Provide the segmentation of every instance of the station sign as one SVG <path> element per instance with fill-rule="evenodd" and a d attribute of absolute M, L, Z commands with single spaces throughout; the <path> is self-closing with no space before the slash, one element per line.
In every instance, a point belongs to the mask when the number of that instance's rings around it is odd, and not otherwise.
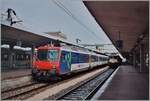
<path fill-rule="evenodd" d="M 116 47 L 120 49 L 124 48 L 123 47 L 123 40 L 117 40 L 116 43 Z"/>

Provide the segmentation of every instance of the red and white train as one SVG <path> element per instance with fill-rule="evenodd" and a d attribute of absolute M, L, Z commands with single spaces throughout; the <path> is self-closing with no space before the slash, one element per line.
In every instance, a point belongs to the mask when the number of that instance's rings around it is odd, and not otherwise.
<path fill-rule="evenodd" d="M 78 72 L 90 69 L 101 65 L 105 65 L 108 64 L 109 60 L 109 58 L 107 55 L 99 54 L 95 52 L 88 49 L 82 47 L 72 46 L 60 46 L 56 47 L 54 46 L 50 46 L 46 45 L 48 46 L 42 46 L 38 48 L 37 47 L 37 52 L 35 61 L 33 62 L 33 66 L 32 73 L 33 77 L 37 79 L 41 78 L 45 78 L 53 80 L 55 80 L 64 75 L 67 75 L 76 72 Z"/>

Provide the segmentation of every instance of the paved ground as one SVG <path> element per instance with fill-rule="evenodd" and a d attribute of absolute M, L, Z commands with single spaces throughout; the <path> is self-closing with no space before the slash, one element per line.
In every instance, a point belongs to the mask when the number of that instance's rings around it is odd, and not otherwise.
<path fill-rule="evenodd" d="M 2 90 L 6 90 L 10 88 L 14 88 L 20 85 L 24 85 L 23 84 L 28 82 L 32 80 L 31 77 L 30 73 L 31 75 L 31 69 L 12 69 L 10 70 L 6 70 L 1 72 L 1 88 Z"/>
<path fill-rule="evenodd" d="M 145 73 L 141 73 L 137 72 L 137 71 L 134 67 L 127 65 L 129 66 L 125 65 L 124 66 L 120 66 L 120 67 L 116 74 L 108 86 L 105 91 L 99 98 L 99 100 L 144 100 L 149 99 L 149 74 L 144 72 Z"/>
<path fill-rule="evenodd" d="M 28 75 L 32 74 L 31 73 L 31 69 L 13 69 L 15 70 L 3 71 L 1 73 L 1 80 L 12 79 L 13 78 L 20 77 Z"/>

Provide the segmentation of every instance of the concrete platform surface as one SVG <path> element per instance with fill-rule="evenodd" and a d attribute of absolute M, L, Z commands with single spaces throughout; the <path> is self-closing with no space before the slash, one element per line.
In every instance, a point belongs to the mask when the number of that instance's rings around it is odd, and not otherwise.
<path fill-rule="evenodd" d="M 1 74 L 1 80 L 12 79 L 25 76 L 31 75 L 31 69 L 14 69 L 12 70 L 6 71 L 2 71 Z"/>
<path fill-rule="evenodd" d="M 143 73 L 137 72 L 137 71 L 134 67 L 127 65 L 123 65 L 121 66 L 120 66 L 118 70 L 114 76 L 112 80 L 109 84 L 105 91 L 104 91 L 98 99 L 101 100 L 148 100 L 149 98 L 149 74 L 147 73 Z"/>

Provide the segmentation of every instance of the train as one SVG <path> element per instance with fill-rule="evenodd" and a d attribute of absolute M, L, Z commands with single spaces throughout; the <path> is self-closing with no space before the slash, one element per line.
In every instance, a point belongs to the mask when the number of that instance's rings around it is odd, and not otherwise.
<path fill-rule="evenodd" d="M 112 55 L 110 56 L 109 57 L 109 64 L 108 64 L 111 68 L 115 68 L 122 64 L 122 60 L 119 55 Z"/>
<path fill-rule="evenodd" d="M 50 80 L 56 80 L 61 77 L 65 75 L 70 75 L 70 74 L 79 72 L 91 69 L 98 66 L 105 65 L 109 63 L 109 56 L 103 54 L 97 53 L 88 49 L 84 48 L 85 47 L 69 46 L 65 45 L 61 46 L 45 45 L 46 46 L 41 46 L 37 48 L 37 51 L 35 56 L 35 60 L 33 61 L 33 65 L 32 74 L 33 78 L 39 79 L 42 78 Z"/>

